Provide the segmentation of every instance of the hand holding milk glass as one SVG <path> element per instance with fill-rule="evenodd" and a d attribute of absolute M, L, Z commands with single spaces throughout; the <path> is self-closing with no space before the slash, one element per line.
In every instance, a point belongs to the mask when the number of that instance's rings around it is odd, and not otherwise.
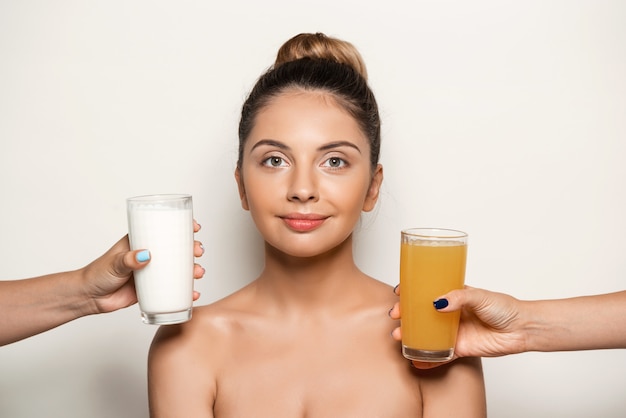
<path fill-rule="evenodd" d="M 436 298 L 454 289 L 461 289 L 464 285 L 468 236 L 464 232 L 446 229 L 426 228 L 415 228 L 401 231 L 400 284 L 400 298 L 402 349 L 403 354 L 407 359 L 425 362 L 443 362 L 453 358 L 460 316 L 460 311 L 445 313 L 437 312 L 432 305 Z"/>
<path fill-rule="evenodd" d="M 193 296 L 194 242 L 192 196 L 183 194 L 135 196 L 127 199 L 127 208 L 130 246 L 131 250 L 146 249 L 150 250 L 151 262 L 144 268 L 134 272 L 135 285 L 143 323 L 161 325 L 179 323 L 191 320 Z"/>

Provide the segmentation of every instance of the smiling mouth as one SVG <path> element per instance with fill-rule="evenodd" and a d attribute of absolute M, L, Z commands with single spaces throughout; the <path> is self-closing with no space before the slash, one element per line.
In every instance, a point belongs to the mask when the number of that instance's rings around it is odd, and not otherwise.
<path fill-rule="evenodd" d="M 300 232 L 308 232 L 313 230 L 317 228 L 323 224 L 327 218 L 322 216 L 314 215 L 288 215 L 281 218 L 289 228 L 295 231 Z"/>

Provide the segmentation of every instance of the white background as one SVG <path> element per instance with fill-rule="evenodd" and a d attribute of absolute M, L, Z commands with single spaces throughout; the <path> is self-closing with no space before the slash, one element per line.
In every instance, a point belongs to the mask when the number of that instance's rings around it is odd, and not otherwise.
<path fill-rule="evenodd" d="M 394 286 L 398 282 L 399 230 L 404 227 L 435 226 L 462 229 L 471 234 L 467 284 L 510 293 L 524 299 L 561 297 L 622 290 L 626 273 L 626 3 L 617 0 L 559 1 L 336 1 L 297 2 L 284 0 L 249 1 L 67 1 L 1 0 L 0 9 L 0 279 L 17 279 L 81 267 L 97 257 L 126 233 L 125 197 L 141 194 L 174 192 L 194 194 L 194 215 L 204 228 L 197 235 L 208 251 L 200 260 L 208 272 L 196 286 L 203 294 L 198 304 L 207 304 L 230 293 L 255 277 L 260 265 L 261 243 L 250 219 L 240 207 L 232 174 L 236 159 L 238 114 L 244 97 L 285 40 L 300 32 L 321 31 L 353 42 L 364 55 L 383 118 L 384 191 L 376 213 L 363 219 L 355 245 L 360 266 L 368 273 Z M 84 318 L 28 340 L 0 348 L 0 417 L 147 417 L 146 354 L 156 328 L 141 324 L 137 306 L 115 313 Z M 491 417 L 626 417 L 626 350 L 568 353 L 535 353 L 483 360 Z"/>

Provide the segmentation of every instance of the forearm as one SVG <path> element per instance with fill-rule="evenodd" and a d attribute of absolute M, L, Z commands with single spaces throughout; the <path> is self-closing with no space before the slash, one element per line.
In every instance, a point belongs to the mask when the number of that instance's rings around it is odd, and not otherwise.
<path fill-rule="evenodd" d="M 566 299 L 523 302 L 525 317 L 529 318 L 525 326 L 527 330 L 527 351 L 559 351 L 626 348 L 626 291 L 609 294 L 579 297 Z"/>
<path fill-rule="evenodd" d="M 82 269 L 70 272 L 53 274 L 29 279 L 9 281 L 0 281 L 0 346 L 20 340 L 53 328 L 82 316 L 89 314 L 93 304 L 83 291 L 82 280 Z"/>

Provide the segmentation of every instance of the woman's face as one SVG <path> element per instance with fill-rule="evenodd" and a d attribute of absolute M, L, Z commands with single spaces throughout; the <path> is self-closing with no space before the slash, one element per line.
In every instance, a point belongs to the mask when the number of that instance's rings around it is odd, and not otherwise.
<path fill-rule="evenodd" d="M 362 211 L 371 211 L 375 205 L 382 180 L 382 169 L 379 165 L 372 174 L 369 158 L 369 144 L 355 120 L 328 96 L 319 92 L 294 92 L 287 92 L 276 98 L 257 115 L 254 127 L 244 147 L 242 164 L 236 175 L 243 207 L 248 210 L 265 241 L 282 252 L 293 256 L 308 257 L 324 253 L 342 243 L 353 231 Z"/>

